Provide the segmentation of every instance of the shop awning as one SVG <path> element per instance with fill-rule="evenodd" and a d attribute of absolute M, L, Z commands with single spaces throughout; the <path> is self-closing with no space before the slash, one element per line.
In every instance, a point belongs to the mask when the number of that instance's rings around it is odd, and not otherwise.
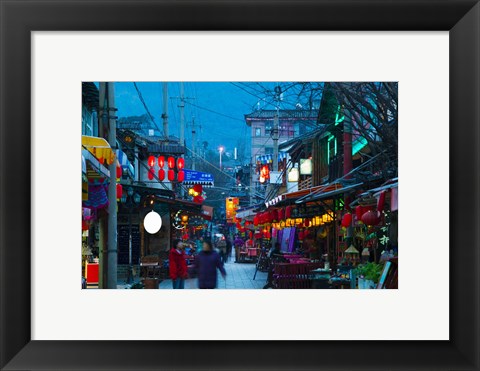
<path fill-rule="evenodd" d="M 307 196 L 315 195 L 321 192 L 327 192 L 343 188 L 342 183 L 333 183 L 327 185 L 317 186 L 302 190 L 288 193 L 285 193 L 275 197 L 264 203 L 266 207 L 274 206 L 284 201 L 303 201 L 303 199 L 309 197 Z"/>
<path fill-rule="evenodd" d="M 90 152 L 84 149 L 82 152 L 82 174 L 83 172 L 83 162 L 85 162 L 85 174 L 89 179 L 103 177 L 110 178 L 110 173 L 108 169 L 100 163 L 98 159 Z"/>
<path fill-rule="evenodd" d="M 380 192 L 393 188 L 398 188 L 398 178 L 397 181 L 393 182 L 389 184 L 385 185 L 375 188 L 369 190 L 361 194 L 360 197 L 371 196 L 376 197 Z"/>
<path fill-rule="evenodd" d="M 82 136 L 82 147 L 86 149 L 93 155 L 97 158 L 100 163 L 105 163 L 109 165 L 115 161 L 115 155 L 108 142 L 104 138 L 88 136 Z"/>
<path fill-rule="evenodd" d="M 127 155 L 122 151 L 118 149 L 117 148 L 116 153 L 117 159 L 120 166 L 121 166 L 122 170 L 124 176 L 128 176 L 133 179 L 135 175 L 135 171 L 133 166 L 128 159 Z"/>
<path fill-rule="evenodd" d="M 324 191 L 313 194 L 315 195 L 308 196 L 300 200 L 297 200 L 296 203 L 300 203 L 318 200 L 327 198 L 338 195 L 339 194 L 347 193 L 363 185 L 363 183 L 358 183 L 356 184 L 329 191 Z"/>

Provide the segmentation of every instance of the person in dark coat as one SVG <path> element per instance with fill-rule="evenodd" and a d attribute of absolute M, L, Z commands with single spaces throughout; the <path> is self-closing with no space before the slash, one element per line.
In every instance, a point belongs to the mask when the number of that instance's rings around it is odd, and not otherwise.
<path fill-rule="evenodd" d="M 184 246 L 181 240 L 178 239 L 174 241 L 173 246 L 170 251 L 169 256 L 169 271 L 172 282 L 173 289 L 184 289 L 185 280 L 188 276 L 186 258 L 184 250 Z"/>
<path fill-rule="evenodd" d="M 203 241 L 203 249 L 197 256 L 194 263 L 194 268 L 198 276 L 198 287 L 201 289 L 215 289 L 217 286 L 217 268 L 221 273 L 223 278 L 225 279 L 226 273 L 220 256 L 217 252 L 213 250 L 211 242 L 208 240 Z"/>

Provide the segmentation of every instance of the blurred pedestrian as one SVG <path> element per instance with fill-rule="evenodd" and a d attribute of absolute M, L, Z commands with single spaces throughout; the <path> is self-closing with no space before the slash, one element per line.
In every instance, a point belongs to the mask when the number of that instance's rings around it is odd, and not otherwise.
<path fill-rule="evenodd" d="M 227 236 L 226 239 L 226 253 L 225 257 L 224 262 L 227 262 L 229 259 L 231 255 L 232 251 L 232 243 L 230 239 L 231 238 Z"/>
<path fill-rule="evenodd" d="M 221 259 L 222 263 L 225 263 L 226 259 L 227 249 L 227 245 L 225 237 L 222 235 L 221 239 L 220 237 L 217 243 L 217 248 L 219 252 Z"/>
<path fill-rule="evenodd" d="M 173 245 L 174 246 L 170 249 L 169 258 L 169 269 L 170 277 L 172 280 L 172 285 L 173 289 L 184 289 L 185 280 L 188 276 L 187 271 L 187 265 L 186 258 L 184 250 L 184 245 L 180 239 L 175 239 Z"/>
<path fill-rule="evenodd" d="M 217 286 L 217 268 L 221 273 L 223 278 L 226 279 L 226 272 L 220 256 L 217 252 L 213 250 L 212 244 L 210 240 L 205 240 L 203 243 L 203 247 L 201 252 L 200 252 L 195 260 L 194 269 L 198 275 L 198 287 L 201 289 L 215 289 Z"/>

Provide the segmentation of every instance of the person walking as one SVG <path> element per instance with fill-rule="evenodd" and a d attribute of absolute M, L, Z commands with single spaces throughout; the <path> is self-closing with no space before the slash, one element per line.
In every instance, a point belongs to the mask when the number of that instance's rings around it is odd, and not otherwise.
<path fill-rule="evenodd" d="M 231 238 L 227 236 L 226 239 L 226 253 L 225 257 L 224 262 L 227 262 L 229 259 L 231 255 L 232 251 L 232 243 L 230 239 Z"/>
<path fill-rule="evenodd" d="M 213 248 L 210 240 L 204 240 L 202 250 L 197 256 L 194 263 L 194 269 L 198 275 L 198 285 L 199 289 L 215 289 L 217 286 L 217 268 L 221 273 L 222 276 L 225 280 L 226 276 L 226 272 L 220 256 Z"/>
<path fill-rule="evenodd" d="M 187 267 L 186 258 L 184 250 L 184 245 L 180 239 L 175 239 L 169 254 L 169 269 L 170 277 L 172 280 L 172 285 L 173 289 L 184 289 L 185 280 L 188 276 L 187 271 Z"/>
<path fill-rule="evenodd" d="M 221 259 L 222 263 L 225 263 L 226 259 L 227 242 L 224 236 L 223 236 L 219 238 L 217 242 L 217 248 L 219 252 Z"/>

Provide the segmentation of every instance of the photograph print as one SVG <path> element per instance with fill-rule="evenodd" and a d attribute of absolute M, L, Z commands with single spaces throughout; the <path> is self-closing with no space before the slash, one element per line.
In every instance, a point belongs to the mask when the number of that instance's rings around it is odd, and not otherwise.
<path fill-rule="evenodd" d="M 398 289 L 398 82 L 170 82 L 82 82 L 81 136 L 82 190 L 81 276 L 84 289 Z"/>

